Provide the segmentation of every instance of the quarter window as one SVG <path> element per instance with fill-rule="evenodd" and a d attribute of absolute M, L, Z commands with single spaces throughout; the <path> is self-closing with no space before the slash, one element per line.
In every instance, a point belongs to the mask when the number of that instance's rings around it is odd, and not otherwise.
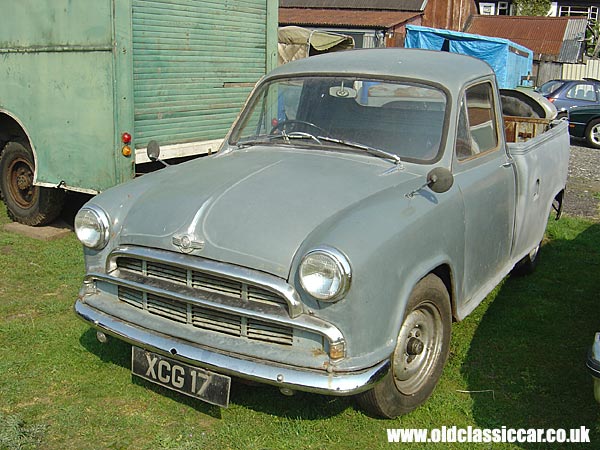
<path fill-rule="evenodd" d="M 596 101 L 596 95 L 595 90 L 593 85 L 587 84 L 576 84 L 569 89 L 566 94 L 566 97 L 572 99 L 579 100 Z"/>
<path fill-rule="evenodd" d="M 495 149 L 498 147 L 498 136 L 496 124 L 496 117 L 494 105 L 494 99 L 492 87 L 490 83 L 483 83 L 467 89 L 462 103 L 461 112 L 459 118 L 456 148 L 456 152 L 458 160 L 464 160 Z"/>

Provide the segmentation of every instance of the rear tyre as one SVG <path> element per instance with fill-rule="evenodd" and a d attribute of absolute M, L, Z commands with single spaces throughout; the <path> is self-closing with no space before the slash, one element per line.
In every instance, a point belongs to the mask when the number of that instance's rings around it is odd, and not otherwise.
<path fill-rule="evenodd" d="M 539 258 L 539 254 L 541 247 L 541 243 L 531 250 L 529 254 L 522 258 L 515 266 L 512 271 L 512 274 L 518 276 L 524 276 L 532 274 L 535 270 L 538 264 Z"/>
<path fill-rule="evenodd" d="M 586 129 L 585 137 L 586 141 L 591 147 L 595 148 L 600 149 L 600 119 L 593 119 L 588 125 Z"/>
<path fill-rule="evenodd" d="M 374 388 L 358 396 L 357 401 L 362 408 L 377 416 L 391 418 L 410 412 L 426 401 L 433 391 L 440 377 L 448 355 L 451 331 L 451 315 L 449 293 L 439 277 L 430 274 L 419 282 L 411 294 L 392 358 L 390 371 Z"/>
<path fill-rule="evenodd" d="M 35 169 L 33 154 L 28 145 L 15 141 L 11 141 L 6 144 L 0 155 L 0 195 L 6 206 L 9 217 L 13 220 L 27 225 L 38 226 L 48 224 L 57 218 L 62 209 L 65 195 L 64 191 L 57 189 L 39 187 L 33 184 Z"/>

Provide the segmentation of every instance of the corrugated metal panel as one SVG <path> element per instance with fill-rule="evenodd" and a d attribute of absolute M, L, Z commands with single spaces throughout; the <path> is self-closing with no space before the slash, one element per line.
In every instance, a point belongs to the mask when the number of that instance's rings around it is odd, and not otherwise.
<path fill-rule="evenodd" d="M 323 26 L 344 26 L 358 28 L 389 28 L 408 21 L 419 15 L 418 13 L 410 12 L 373 11 L 359 10 L 340 10 L 333 14 L 329 10 L 323 9 L 287 8 L 279 8 L 279 24 L 284 25 Z"/>
<path fill-rule="evenodd" d="M 589 60 L 584 64 L 564 64 L 562 67 L 562 78 L 569 79 L 576 79 L 591 78 L 600 79 L 600 60 Z"/>
<path fill-rule="evenodd" d="M 267 0 L 231 0 L 224 2 L 217 0 L 202 1 L 194 0 L 133 0 L 133 56 L 136 147 L 145 147 L 149 140 L 157 139 L 161 145 L 223 138 L 255 82 L 266 72 Z"/>
<path fill-rule="evenodd" d="M 581 61 L 584 48 L 584 41 L 586 33 L 587 19 L 569 19 L 565 32 L 563 41 L 557 61 L 568 63 L 577 63 Z"/>
<path fill-rule="evenodd" d="M 530 49 L 534 52 L 534 58 L 538 58 L 540 54 L 557 57 L 560 52 L 569 18 L 565 17 L 507 16 L 474 16 L 465 31 L 471 33 L 503 38 L 511 40 Z"/>
<path fill-rule="evenodd" d="M 279 0 L 279 4 L 281 8 L 320 8 L 343 9 L 369 9 L 382 10 L 405 11 L 422 12 L 427 4 L 427 0 Z"/>

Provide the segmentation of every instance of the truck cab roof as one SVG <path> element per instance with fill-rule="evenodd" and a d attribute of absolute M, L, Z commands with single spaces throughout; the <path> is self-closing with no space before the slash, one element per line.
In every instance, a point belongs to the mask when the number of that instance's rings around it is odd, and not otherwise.
<path fill-rule="evenodd" d="M 483 61 L 473 57 L 452 53 L 438 51 L 415 49 L 383 48 L 381 49 L 359 49 L 320 55 L 292 62 L 279 67 L 269 74 L 268 78 L 303 75 L 333 75 L 371 75 L 375 77 L 413 79 L 441 85 L 456 93 L 464 86 L 465 82 L 494 74 L 490 66 Z"/>

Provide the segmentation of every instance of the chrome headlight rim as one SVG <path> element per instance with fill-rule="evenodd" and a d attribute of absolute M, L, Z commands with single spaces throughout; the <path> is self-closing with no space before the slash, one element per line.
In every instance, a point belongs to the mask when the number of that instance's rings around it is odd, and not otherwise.
<path fill-rule="evenodd" d="M 307 252 L 302 258 L 299 267 L 298 276 L 302 289 L 309 295 L 320 301 L 331 303 L 338 301 L 346 295 L 350 287 L 352 278 L 352 269 L 349 260 L 344 253 L 334 247 L 322 245 Z M 340 274 L 340 286 L 334 294 L 330 295 L 319 295 L 306 286 L 302 274 L 302 267 L 309 258 L 318 254 L 324 256 L 332 260 Z"/>
<path fill-rule="evenodd" d="M 76 234 L 79 240 L 85 247 L 96 250 L 102 250 L 108 243 L 110 235 L 110 219 L 107 213 L 100 207 L 92 204 L 84 206 L 78 211 L 75 220 L 75 228 Z M 99 226 L 100 230 L 99 237 L 96 243 L 90 245 L 83 240 L 80 236 L 79 229 L 77 226 L 77 217 L 81 214 L 88 213 L 88 212 L 92 214 Z"/>

